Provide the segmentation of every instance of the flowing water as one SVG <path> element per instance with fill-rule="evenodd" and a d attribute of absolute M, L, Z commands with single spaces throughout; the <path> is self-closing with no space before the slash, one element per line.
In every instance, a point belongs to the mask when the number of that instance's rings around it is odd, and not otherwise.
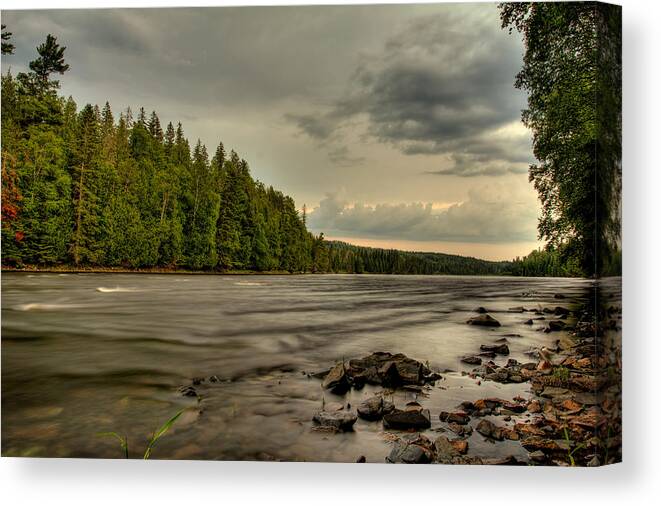
<path fill-rule="evenodd" d="M 369 386 L 340 398 L 322 390 L 319 380 L 307 374 L 326 369 L 338 360 L 361 357 L 376 351 L 400 352 L 429 364 L 433 370 L 448 371 L 425 395 L 399 391 L 393 399 L 397 406 L 415 398 L 432 413 L 431 437 L 439 431 L 438 411 L 454 408 L 460 401 L 495 395 L 508 398 L 528 394 L 528 385 L 478 384 L 459 372 L 471 369 L 458 359 L 509 333 L 511 357 L 525 361 L 524 351 L 554 342 L 562 333 L 543 334 L 542 325 L 523 325 L 530 314 L 507 311 L 511 307 L 576 306 L 583 298 L 589 282 L 576 279 L 371 275 L 304 275 L 300 276 L 2 273 L 2 455 L 121 458 L 117 441 L 97 434 L 110 430 L 128 436 L 130 456 L 139 458 L 152 431 L 180 409 L 187 409 L 155 449 L 152 458 L 201 459 L 267 459 L 353 462 L 362 454 L 371 462 L 383 462 L 393 439 L 378 422 L 357 421 L 353 433 L 331 434 L 312 430 L 311 416 L 323 403 L 349 402 L 354 406 L 377 389 Z M 475 432 L 469 441 L 471 450 L 481 454 L 526 453 L 517 442 L 488 444 Z M 503 325 L 495 330 L 465 324 L 477 306 L 485 306 Z M 201 398 L 185 397 L 178 391 L 196 378 L 216 375 L 220 381 L 195 386 Z M 566 300 L 554 300 L 554 293 L 564 293 Z"/>

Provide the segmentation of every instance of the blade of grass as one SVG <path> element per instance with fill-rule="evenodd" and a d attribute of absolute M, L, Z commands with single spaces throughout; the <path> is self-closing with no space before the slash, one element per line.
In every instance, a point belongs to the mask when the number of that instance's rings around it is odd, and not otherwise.
<path fill-rule="evenodd" d="M 122 436 L 115 432 L 102 432 L 97 434 L 97 436 L 102 437 L 113 437 L 117 439 L 124 453 L 124 456 L 127 460 L 129 458 L 128 451 L 128 440 L 126 436 L 122 437 Z"/>
<path fill-rule="evenodd" d="M 148 443 L 148 445 L 143 456 L 143 459 L 146 460 L 150 458 L 152 449 L 153 449 L 157 442 L 171 427 L 181 415 L 185 409 L 183 409 L 178 412 L 160 427 L 152 436 Z"/>

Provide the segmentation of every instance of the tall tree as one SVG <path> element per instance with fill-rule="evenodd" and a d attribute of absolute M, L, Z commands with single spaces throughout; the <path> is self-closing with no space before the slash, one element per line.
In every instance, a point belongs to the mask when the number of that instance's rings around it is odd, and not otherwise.
<path fill-rule="evenodd" d="M 14 53 L 15 47 L 10 41 L 11 40 L 12 32 L 10 32 L 6 29 L 6 25 L 2 24 L 1 27 L 1 51 L 2 55 L 9 55 Z"/>
<path fill-rule="evenodd" d="M 515 85 L 528 92 L 528 108 L 522 112 L 523 123 L 533 131 L 533 152 L 539 163 L 530 166 L 529 177 L 537 190 L 542 206 L 542 214 L 538 227 L 540 238 L 547 240 L 550 248 L 558 250 L 566 261 L 578 261 L 585 275 L 600 275 L 619 246 L 619 205 L 621 181 L 621 10 L 620 6 L 591 2 L 524 2 L 500 4 L 502 26 L 522 33 L 525 45 L 522 71 L 517 75 Z"/>
<path fill-rule="evenodd" d="M 50 80 L 50 75 L 54 73 L 63 74 L 71 67 L 64 61 L 64 53 L 66 47 L 58 45 L 56 37 L 48 34 L 45 42 L 36 48 L 40 57 L 29 63 L 29 67 L 35 74 L 44 87 L 48 85 L 53 86 L 57 85 L 59 81 Z"/>

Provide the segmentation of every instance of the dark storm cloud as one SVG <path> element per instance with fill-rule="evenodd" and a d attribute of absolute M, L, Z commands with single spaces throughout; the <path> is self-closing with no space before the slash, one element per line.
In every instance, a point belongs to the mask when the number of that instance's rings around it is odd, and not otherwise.
<path fill-rule="evenodd" d="M 296 117 L 297 126 L 314 138 L 321 141 L 335 134 L 342 121 L 362 114 L 368 117 L 368 133 L 380 141 L 395 146 L 408 155 L 447 155 L 455 164 L 436 173 L 466 176 L 522 173 L 530 159 L 530 140 L 504 140 L 492 134 L 502 127 L 519 120 L 524 103 L 522 94 L 513 90 L 513 79 L 520 63 L 520 49 L 515 40 L 501 31 L 491 16 L 471 16 L 448 14 L 422 17 L 409 23 L 408 27 L 387 41 L 382 52 L 366 58 L 356 69 L 347 93 L 329 110 Z"/>

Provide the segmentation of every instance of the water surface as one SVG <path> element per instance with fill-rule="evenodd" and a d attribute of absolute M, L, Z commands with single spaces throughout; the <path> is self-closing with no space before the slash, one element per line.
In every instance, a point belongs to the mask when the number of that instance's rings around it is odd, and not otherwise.
<path fill-rule="evenodd" d="M 370 386 L 341 398 L 320 390 L 320 382 L 306 374 L 326 369 L 336 361 L 363 356 L 375 351 L 402 352 L 448 374 L 424 395 L 398 392 L 393 399 L 398 405 L 415 398 L 433 413 L 432 438 L 439 429 L 438 413 L 464 400 L 493 395 L 508 397 L 527 393 L 527 385 L 478 384 L 459 373 L 470 368 L 458 359 L 509 333 L 522 336 L 508 338 L 512 357 L 525 361 L 524 351 L 553 342 L 560 335 L 542 333 L 543 322 L 531 327 L 522 324 L 531 314 L 507 311 L 514 306 L 539 307 L 559 305 L 553 294 L 564 293 L 563 306 L 578 305 L 589 282 L 575 279 L 382 275 L 307 275 L 303 276 L 2 273 L 2 455 L 115 458 L 122 455 L 115 441 L 96 435 L 106 430 L 128 435 L 131 456 L 139 456 L 151 431 L 180 409 L 188 409 L 155 450 L 152 458 L 207 459 L 261 459 L 351 461 L 364 454 L 370 462 L 383 462 L 392 440 L 379 423 L 359 420 L 351 434 L 330 434 L 312 431 L 311 414 L 325 402 L 350 402 L 353 406 L 376 390 Z M 471 452 L 497 455 L 503 452 L 526 455 L 517 442 L 488 444 L 475 433 L 470 440 Z M 496 330 L 465 325 L 477 306 L 483 306 L 504 325 Z M 177 389 L 196 378 L 215 375 L 222 381 L 197 387 L 202 401 L 182 396 Z"/>

